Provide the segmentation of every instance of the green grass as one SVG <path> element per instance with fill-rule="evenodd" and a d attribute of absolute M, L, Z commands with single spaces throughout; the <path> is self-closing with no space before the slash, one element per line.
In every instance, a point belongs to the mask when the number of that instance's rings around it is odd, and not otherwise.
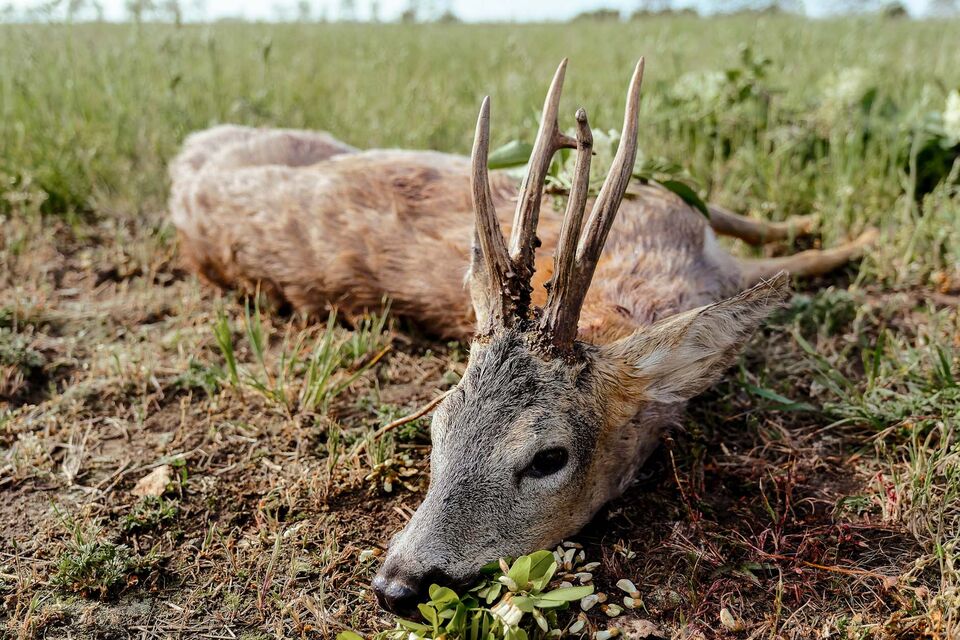
<path fill-rule="evenodd" d="M 743 623 L 752 637 L 812 637 L 822 629 L 853 636 L 958 635 L 960 344 L 960 162 L 943 114 L 949 93 L 960 88 L 957 22 L 854 19 L 811 21 L 789 16 L 745 15 L 702 20 L 684 15 L 636 22 L 539 25 L 333 25 L 326 24 L 107 25 L 0 25 L 0 497 L 0 590 L 9 618 L 3 631 L 19 637 L 76 629 L 117 629 L 126 624 L 239 636 L 330 637 L 349 627 L 369 636 L 394 626 L 376 611 L 369 589 L 377 549 L 400 527 L 426 486 L 429 450 L 424 419 L 374 441 L 374 430 L 424 404 L 463 373 L 464 349 L 393 332 L 385 314 L 316 326 L 229 295 L 220 298 L 177 268 L 175 235 L 166 215 L 166 164 L 189 132 L 219 123 L 324 129 L 358 147 L 408 147 L 467 153 L 481 96 L 492 95 L 494 145 L 532 138 L 547 81 L 562 56 L 571 60 L 562 107 L 567 126 L 577 105 L 586 107 L 597 135 L 621 126 L 623 92 L 636 57 L 647 56 L 640 138 L 644 167 L 665 167 L 695 184 L 700 196 L 764 219 L 817 213 L 824 247 L 874 224 L 883 239 L 860 264 L 800 287 L 789 308 L 773 319 L 726 382 L 692 404 L 685 428 L 674 433 L 638 481 L 582 539 L 598 560 L 597 589 L 615 598 L 621 577 L 635 582 L 643 604 L 613 621 L 595 609 L 581 618 L 589 632 L 651 620 L 666 634 L 713 637 Z M 132 502 L 129 490 L 159 460 L 175 460 L 190 477 L 171 498 Z M 64 534 L 59 512 L 79 523 Z"/>
<path fill-rule="evenodd" d="M 75 524 L 74 528 L 64 551 L 61 553 L 51 583 L 67 591 L 90 597 L 103 598 L 114 596 L 123 589 L 136 583 L 138 574 L 148 569 L 156 561 L 148 557 L 142 557 L 131 551 L 128 546 L 103 539 L 99 530 L 93 529 L 85 531 Z"/>
<path fill-rule="evenodd" d="M 648 56 L 641 135 L 643 154 L 677 161 L 697 179 L 708 196 L 738 208 L 780 218 L 795 212 L 822 213 L 829 243 L 870 223 L 889 231 L 871 267 L 883 279 L 921 283 L 932 273 L 958 261 L 957 235 L 945 233 L 960 221 L 956 200 L 940 190 L 919 204 L 909 194 L 918 182 L 929 188 L 924 171 L 949 172 L 952 164 L 938 157 L 915 159 L 925 148 L 913 133 L 930 113 L 942 111 L 948 90 L 960 86 L 954 38 L 958 24 L 947 21 L 911 22 L 869 18 L 813 22 L 786 16 L 742 16 L 702 20 L 690 17 L 648 19 L 640 22 L 546 26 L 226 24 L 177 28 L 164 25 L 0 26 L 0 78 L 0 188 L 6 209 L 37 206 L 48 212 L 131 216 L 164 208 L 166 163 L 188 132 L 222 122 L 324 129 L 359 147 L 396 146 L 467 152 L 476 111 L 484 93 L 493 96 L 494 142 L 531 138 L 544 87 L 560 57 L 572 59 L 562 113 L 585 105 L 596 128 L 620 127 L 623 90 L 634 59 Z M 694 73 L 736 69 L 752 74 L 762 68 L 746 105 L 703 104 L 712 86 Z M 877 92 L 866 111 L 847 101 L 858 83 Z M 749 65 L 743 65 L 743 47 L 750 47 Z"/>

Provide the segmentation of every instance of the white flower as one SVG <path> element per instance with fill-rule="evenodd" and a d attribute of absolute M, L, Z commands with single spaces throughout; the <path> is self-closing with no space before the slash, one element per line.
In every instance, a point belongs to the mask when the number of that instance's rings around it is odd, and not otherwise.
<path fill-rule="evenodd" d="M 947 137 L 951 142 L 960 143 L 960 90 L 953 90 L 948 95 L 945 108 L 942 116 L 944 131 Z"/>
<path fill-rule="evenodd" d="M 867 71 L 859 67 L 849 67 L 840 70 L 831 76 L 826 83 L 823 94 L 825 102 L 834 104 L 838 106 L 850 106 L 858 102 L 869 87 L 870 77 Z"/>
<path fill-rule="evenodd" d="M 727 75 L 721 71 L 694 71 L 683 74 L 674 84 L 672 91 L 675 98 L 686 101 L 695 101 L 705 104 L 711 104 L 717 101 L 722 95 L 727 82 Z"/>
<path fill-rule="evenodd" d="M 850 111 L 864 96 L 870 87 L 870 76 L 867 71 L 859 67 L 849 67 L 841 69 L 828 77 L 823 87 L 821 103 L 817 111 L 819 118 L 824 124 L 831 126 L 844 120 Z"/>
<path fill-rule="evenodd" d="M 523 617 L 523 612 L 517 606 L 512 603 L 511 598 L 506 597 L 491 609 L 491 613 L 502 620 L 505 627 L 513 627 L 517 625 Z"/>

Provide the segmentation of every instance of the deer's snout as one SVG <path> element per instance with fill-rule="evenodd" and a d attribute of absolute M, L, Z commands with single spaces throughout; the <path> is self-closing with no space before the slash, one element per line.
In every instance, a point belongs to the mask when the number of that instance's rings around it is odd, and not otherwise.
<path fill-rule="evenodd" d="M 398 577 L 390 578 L 381 571 L 374 579 L 372 585 L 379 603 L 382 608 L 399 615 L 405 615 L 413 611 L 419 601 L 419 592 L 417 587 Z"/>
<path fill-rule="evenodd" d="M 405 571 L 400 563 L 395 563 L 388 560 L 375 577 L 372 584 L 380 606 L 393 613 L 400 615 L 410 614 L 416 610 L 417 604 L 426 598 L 431 585 L 451 586 L 453 582 L 449 575 L 441 569 L 435 569 L 416 573 Z"/>

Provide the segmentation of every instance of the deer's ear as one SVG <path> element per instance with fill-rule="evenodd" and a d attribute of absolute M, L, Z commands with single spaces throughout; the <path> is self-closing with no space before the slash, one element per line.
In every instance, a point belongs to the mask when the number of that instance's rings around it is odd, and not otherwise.
<path fill-rule="evenodd" d="M 716 381 L 735 360 L 751 335 L 769 313 L 782 305 L 788 290 L 788 275 L 782 272 L 769 281 L 762 283 L 731 298 L 668 318 L 603 348 L 603 356 L 619 363 L 619 368 L 628 379 L 623 386 L 634 389 L 643 399 L 666 403 L 685 401 L 703 391 Z"/>

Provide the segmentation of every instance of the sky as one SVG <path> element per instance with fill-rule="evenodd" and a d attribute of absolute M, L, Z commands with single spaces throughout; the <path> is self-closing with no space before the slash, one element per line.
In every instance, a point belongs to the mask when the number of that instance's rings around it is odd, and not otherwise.
<path fill-rule="evenodd" d="M 640 0 L 421 0 L 421 5 L 443 8 L 449 6 L 458 17 L 467 21 L 522 21 L 565 20 L 581 12 L 598 8 L 615 8 L 629 14 L 641 4 Z M 235 17 L 253 20 L 271 20 L 280 17 L 292 18 L 296 16 L 298 0 L 181 0 L 187 20 L 209 20 L 226 17 Z M 410 4 L 410 0 L 354 0 L 356 20 L 369 20 L 372 4 L 378 5 L 380 20 L 394 20 Z M 339 17 L 342 0 L 307 0 L 314 18 L 323 15 L 332 20 Z M 122 20 L 126 16 L 125 5 L 127 0 L 99 0 L 103 7 L 105 17 L 110 20 Z M 714 11 L 725 4 L 720 0 L 674 0 L 672 4 L 679 6 L 694 6 L 705 12 Z M 804 0 L 803 4 L 810 15 L 817 16 L 828 15 L 835 0 Z M 11 4 L 17 12 L 42 4 L 37 0 L 0 0 L 0 7 Z M 905 0 L 904 3 L 913 15 L 922 15 L 930 0 Z"/>

